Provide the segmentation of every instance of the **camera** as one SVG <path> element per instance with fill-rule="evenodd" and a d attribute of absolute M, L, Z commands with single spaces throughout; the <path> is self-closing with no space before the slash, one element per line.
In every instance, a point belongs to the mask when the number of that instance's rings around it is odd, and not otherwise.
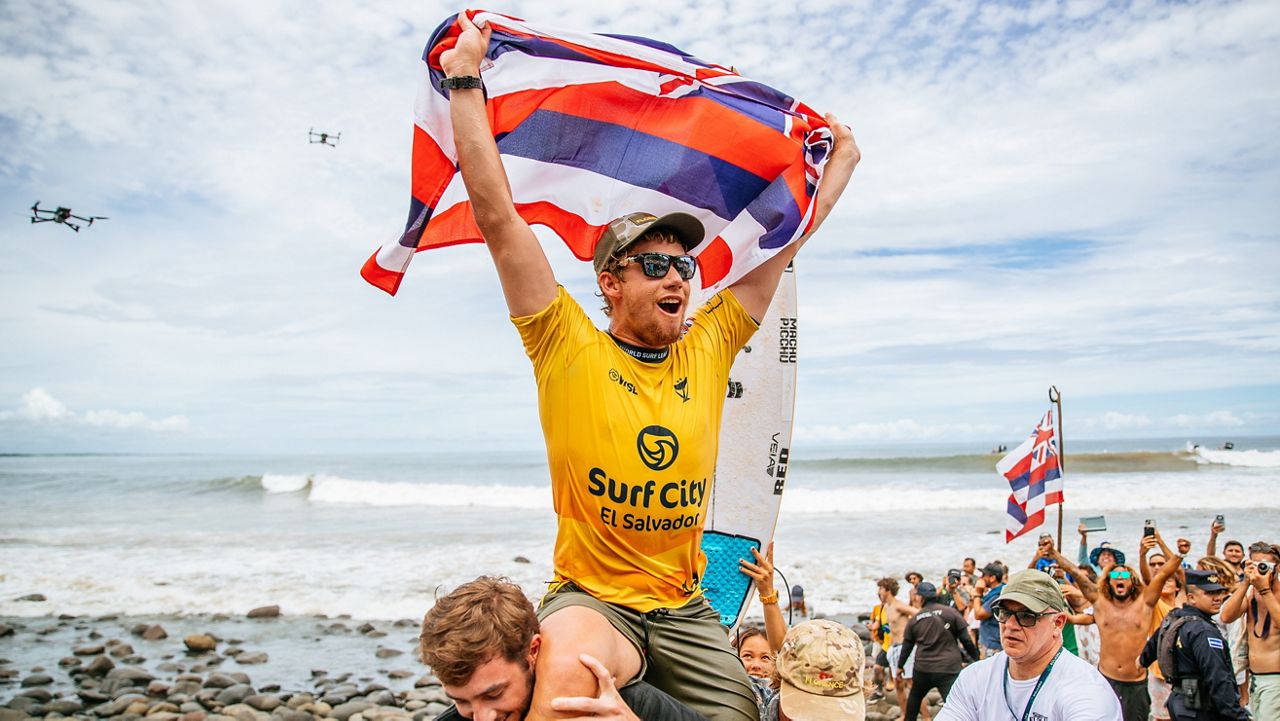
<path fill-rule="evenodd" d="M 947 577 L 950 581 L 951 579 L 958 580 L 962 577 L 962 573 L 960 569 L 950 569 L 947 574 Z"/>
<path fill-rule="evenodd" d="M 1040 534 L 1039 539 L 1041 541 L 1052 540 L 1053 537 L 1052 534 L 1046 532 Z"/>
<path fill-rule="evenodd" d="M 1155 536 L 1155 524 L 1154 520 L 1150 519 L 1146 519 L 1144 527 L 1143 534 L 1146 537 Z"/>
<path fill-rule="evenodd" d="M 1260 574 L 1265 575 L 1270 572 L 1271 568 L 1270 564 L 1266 562 L 1259 562 L 1255 564 L 1257 569 Z"/>

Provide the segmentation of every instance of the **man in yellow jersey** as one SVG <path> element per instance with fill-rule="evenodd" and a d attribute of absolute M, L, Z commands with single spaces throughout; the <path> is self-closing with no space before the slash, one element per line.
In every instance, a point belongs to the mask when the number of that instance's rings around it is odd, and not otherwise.
<path fill-rule="evenodd" d="M 558 523 L 554 584 L 539 610 L 542 640 L 530 719 L 566 718 L 551 707 L 553 698 L 595 696 L 597 680 L 578 658 L 583 652 L 601 660 L 620 685 L 641 677 L 714 720 L 753 721 L 759 716 L 750 684 L 699 584 L 705 565 L 700 540 L 715 467 L 722 406 L 731 362 L 763 318 L 784 270 L 807 235 L 775 255 L 698 309 L 685 333 L 690 284 L 696 265 L 686 253 L 704 239 L 699 221 L 685 214 L 632 213 L 614 220 L 597 245 L 594 266 L 610 320 L 608 333 L 596 329 L 580 306 L 560 287 L 534 233 L 517 213 L 487 117 L 482 89 L 458 87 L 449 96 L 459 166 L 477 223 L 496 266 L 509 311 L 533 363 Z M 848 129 L 828 115 L 836 139 L 815 204 L 814 229 L 825 219 L 853 173 L 860 154 Z M 461 15 L 457 45 L 440 56 L 442 67 L 455 86 L 478 85 L 479 69 L 490 35 Z"/>

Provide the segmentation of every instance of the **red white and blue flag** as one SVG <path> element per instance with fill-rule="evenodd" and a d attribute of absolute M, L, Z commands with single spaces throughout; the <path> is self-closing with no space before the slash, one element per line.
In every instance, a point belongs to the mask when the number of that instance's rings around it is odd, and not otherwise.
<path fill-rule="evenodd" d="M 813 199 L 833 140 L 826 119 L 795 99 L 722 66 L 703 62 L 668 44 L 634 36 L 592 34 L 551 28 L 492 12 L 469 10 L 465 13 L 478 25 L 492 27 L 491 42 L 482 69 L 490 121 L 519 214 L 529 223 L 547 226 L 560 236 L 579 259 L 588 260 L 609 221 L 628 212 L 643 211 L 659 215 L 682 210 L 699 218 L 707 229 L 706 240 L 692 252 L 698 257 L 703 287 L 713 292 L 730 284 L 804 234 L 813 224 Z M 430 248 L 482 241 L 457 166 L 447 95 L 440 88 L 440 55 L 455 44 L 460 32 L 455 14 L 434 31 L 423 55 L 423 72 L 415 109 L 410 210 L 403 234 L 366 261 L 361 274 L 370 283 L 394 295 L 415 252 Z"/>
<path fill-rule="evenodd" d="M 1060 458 L 1054 423 L 1054 411 L 1049 409 L 1029 438 L 998 462 L 995 469 L 1010 483 L 1011 491 L 1007 503 L 1006 543 L 1043 524 L 1046 506 L 1063 503 L 1063 487 L 1060 466 Z"/>

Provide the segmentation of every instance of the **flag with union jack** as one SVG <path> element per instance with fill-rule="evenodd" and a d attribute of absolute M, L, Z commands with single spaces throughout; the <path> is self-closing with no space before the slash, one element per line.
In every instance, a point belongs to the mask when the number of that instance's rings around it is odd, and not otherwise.
<path fill-rule="evenodd" d="M 666 43 L 633 36 L 594 34 L 561 30 L 486 11 L 467 10 L 475 24 L 493 29 L 482 71 L 489 117 L 518 212 L 527 222 L 550 227 L 579 259 L 591 260 L 596 243 L 610 220 L 635 210 L 659 215 L 682 210 L 702 220 L 707 238 L 696 250 L 703 288 L 713 292 L 730 284 L 804 234 L 813 224 L 813 199 L 832 146 L 832 133 L 824 118 L 797 100 L 722 66 L 703 62 Z M 426 46 L 414 116 L 410 213 L 402 235 L 380 248 L 364 265 L 361 276 L 374 285 L 394 295 L 415 252 L 430 248 L 482 241 L 459 173 L 446 92 L 440 89 L 440 54 L 455 45 L 460 32 L 455 14 L 438 27 Z"/>
<path fill-rule="evenodd" d="M 1049 409 L 1028 439 L 1001 459 L 996 466 L 996 471 L 1009 482 L 1011 490 L 1007 503 L 1006 543 L 1043 524 L 1046 506 L 1063 503 L 1063 490 L 1058 443 L 1055 435 L 1054 410 Z"/>

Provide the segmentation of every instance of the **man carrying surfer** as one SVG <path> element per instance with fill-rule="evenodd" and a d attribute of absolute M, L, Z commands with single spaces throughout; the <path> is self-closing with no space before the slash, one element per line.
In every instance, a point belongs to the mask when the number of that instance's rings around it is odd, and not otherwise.
<path fill-rule="evenodd" d="M 536 236 L 516 210 L 486 112 L 483 91 L 462 80 L 450 94 L 450 110 L 458 162 L 477 224 L 493 259 L 510 313 L 534 366 L 558 524 L 552 587 L 540 606 L 541 638 L 530 719 L 564 718 L 550 704 L 555 697 L 595 697 L 599 680 L 579 659 L 584 652 L 599 660 L 620 685 L 641 677 L 712 719 L 755 720 L 759 711 L 746 676 L 700 586 L 706 561 L 700 549 L 701 530 L 715 466 L 721 414 L 730 365 L 763 318 L 784 270 L 802 243 L 820 226 L 843 191 L 860 157 L 850 131 L 828 115 L 835 142 L 816 198 L 812 230 L 702 305 L 685 334 L 685 320 L 695 262 L 686 253 L 703 241 L 705 230 L 692 215 L 632 213 L 612 221 L 597 245 L 593 265 L 610 320 L 609 333 L 598 331 L 577 303 L 558 285 Z M 461 13 L 458 43 L 439 57 L 449 78 L 476 78 L 489 43 L 488 30 L 480 31 Z"/>

